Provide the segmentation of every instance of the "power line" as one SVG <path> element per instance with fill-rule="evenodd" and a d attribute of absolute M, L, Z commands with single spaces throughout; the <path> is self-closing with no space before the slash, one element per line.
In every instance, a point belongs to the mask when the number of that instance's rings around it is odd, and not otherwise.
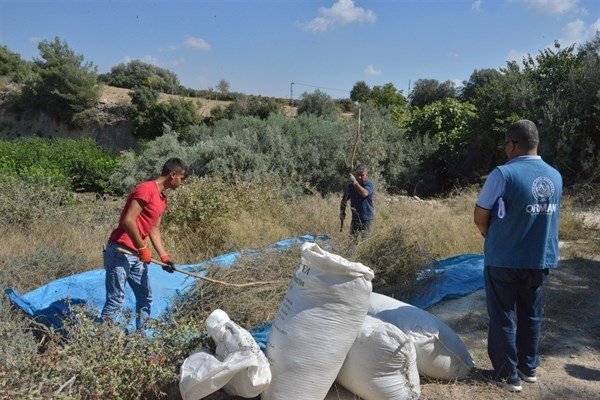
<path fill-rule="evenodd" d="M 292 107 L 294 105 L 293 88 L 294 85 L 298 85 L 320 89 L 330 90 L 348 92 L 346 93 L 351 93 L 351 91 L 350 90 L 334 88 L 319 86 L 301 83 L 295 82 L 291 82 L 290 87 L 290 102 Z"/>
<path fill-rule="evenodd" d="M 317 86 L 313 85 L 300 83 L 294 82 L 292 82 L 292 85 L 299 85 L 316 88 L 319 89 L 333 90 L 346 92 L 350 93 L 351 92 L 350 90 L 334 88 L 325 87 L 321 86 Z"/>

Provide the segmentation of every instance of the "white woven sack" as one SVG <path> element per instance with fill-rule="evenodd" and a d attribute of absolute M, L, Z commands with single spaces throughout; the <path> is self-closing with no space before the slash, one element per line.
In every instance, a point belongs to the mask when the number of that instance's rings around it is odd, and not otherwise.
<path fill-rule="evenodd" d="M 399 329 L 393 325 L 367 315 L 359 334 L 349 352 L 337 377 L 337 382 L 363 399 L 368 400 L 411 400 L 418 399 L 420 395 L 420 382 L 416 362 L 416 354 L 414 346 L 408 337 Z"/>
<path fill-rule="evenodd" d="M 301 250 L 301 261 L 295 272 L 284 299 L 274 320 L 266 350 L 271 366 L 273 377 L 271 384 L 261 395 L 263 400 L 323 400 L 335 379 L 347 353 L 357 336 L 367 312 L 372 286 L 373 271 L 362 264 L 351 262 L 337 255 L 322 250 L 317 244 L 305 243 Z"/>
<path fill-rule="evenodd" d="M 252 360 L 245 358 L 239 353 L 228 359 L 226 363 L 217 360 L 209 349 L 202 349 L 195 352 L 186 358 L 180 369 L 180 376 L 179 389 L 183 400 L 196 400 L 201 399 L 220 389 L 236 374 L 252 364 Z"/>
<path fill-rule="evenodd" d="M 452 380 L 465 378 L 474 366 L 474 362 L 467 349 L 461 339 L 450 327 L 433 315 L 426 311 L 384 295 L 373 293 L 370 300 L 369 314 L 394 325 L 404 332 L 414 344 L 416 350 L 418 370 L 420 374 L 431 378 L 443 380 Z"/>
<path fill-rule="evenodd" d="M 233 375 L 224 387 L 225 392 L 232 395 L 251 398 L 259 395 L 269 384 L 271 380 L 271 374 L 269 362 L 250 333 L 233 322 L 224 311 L 217 309 L 206 319 L 206 326 L 208 334 L 212 337 L 216 345 L 215 354 L 218 360 L 226 363 L 231 359 L 247 358 L 250 362 L 244 369 Z"/>

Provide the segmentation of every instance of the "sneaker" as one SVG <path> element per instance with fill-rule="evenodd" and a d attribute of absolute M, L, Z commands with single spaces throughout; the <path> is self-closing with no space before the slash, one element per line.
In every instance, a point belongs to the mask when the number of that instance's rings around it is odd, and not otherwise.
<path fill-rule="evenodd" d="M 500 387 L 510 392 L 521 392 L 522 388 L 520 379 L 506 380 L 508 379 L 496 379 L 494 371 L 485 371 L 481 375 L 483 380 L 488 383 L 492 383 L 499 387 Z"/>
<path fill-rule="evenodd" d="M 520 378 L 524 381 L 528 383 L 536 383 L 537 381 L 537 379 L 535 371 L 529 374 L 526 374 L 519 369 L 517 369 L 517 372 Z"/>

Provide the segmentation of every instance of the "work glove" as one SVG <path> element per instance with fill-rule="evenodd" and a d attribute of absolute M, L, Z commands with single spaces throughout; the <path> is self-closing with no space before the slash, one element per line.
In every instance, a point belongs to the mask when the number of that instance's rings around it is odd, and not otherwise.
<path fill-rule="evenodd" d="M 165 253 L 161 257 L 161 261 L 167 265 L 165 265 L 161 266 L 163 270 L 169 273 L 173 273 L 175 270 L 175 262 L 171 259 L 169 255 Z"/>
<path fill-rule="evenodd" d="M 151 262 L 151 258 L 152 254 L 150 250 L 147 246 L 144 246 L 138 249 L 138 251 L 139 259 L 145 264 L 147 264 Z"/>
<path fill-rule="evenodd" d="M 354 185 L 358 182 L 357 181 L 353 174 L 349 174 L 350 183 L 353 185 Z"/>

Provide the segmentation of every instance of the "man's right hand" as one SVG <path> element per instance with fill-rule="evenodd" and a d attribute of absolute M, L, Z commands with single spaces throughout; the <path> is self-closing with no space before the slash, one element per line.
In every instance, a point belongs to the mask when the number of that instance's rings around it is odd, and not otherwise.
<path fill-rule="evenodd" d="M 151 262 L 151 258 L 152 254 L 150 250 L 147 246 L 138 249 L 139 258 L 143 263 L 147 264 Z"/>
<path fill-rule="evenodd" d="M 357 182 L 357 180 L 353 174 L 349 174 L 349 176 L 350 184 L 355 185 Z"/>

